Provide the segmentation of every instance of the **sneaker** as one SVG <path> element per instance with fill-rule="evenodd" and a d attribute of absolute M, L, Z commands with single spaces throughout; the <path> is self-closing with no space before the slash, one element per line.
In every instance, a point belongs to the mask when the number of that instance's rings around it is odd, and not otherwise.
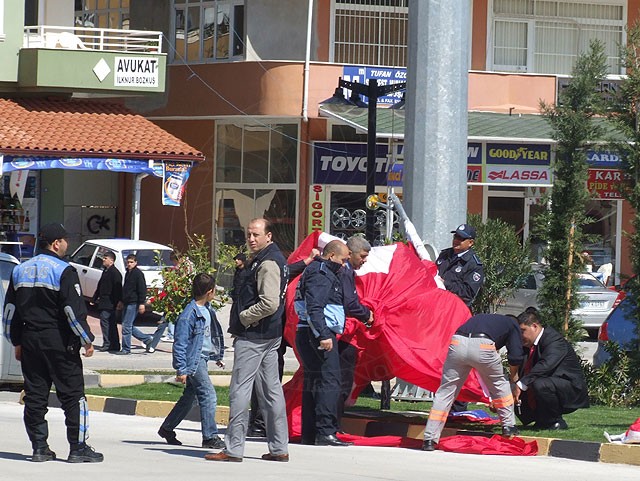
<path fill-rule="evenodd" d="M 154 353 L 156 349 L 150 344 L 147 344 L 145 349 L 147 353 Z"/>
<path fill-rule="evenodd" d="M 224 449 L 226 446 L 224 441 L 217 435 L 210 439 L 203 439 L 202 443 L 202 447 L 204 448 L 213 449 Z"/>
<path fill-rule="evenodd" d="M 44 462 L 56 459 L 56 453 L 54 452 L 48 447 L 42 448 L 34 449 L 33 454 L 31 460 L 33 462 Z"/>
<path fill-rule="evenodd" d="M 182 443 L 177 439 L 175 431 L 171 430 L 167 430 L 161 427 L 158 431 L 158 435 L 166 440 L 167 444 L 172 445 L 182 445 Z"/>
<path fill-rule="evenodd" d="M 132 353 L 129 351 L 118 351 L 114 354 L 119 355 L 129 355 Z"/>
<path fill-rule="evenodd" d="M 95 463 L 102 462 L 104 458 L 103 454 L 97 452 L 90 446 L 85 444 L 80 447 L 76 449 L 71 450 L 67 461 L 70 463 L 82 463 L 86 462 Z"/>
<path fill-rule="evenodd" d="M 172 336 L 164 335 L 161 337 L 161 341 L 163 342 L 167 342 L 172 343 L 174 342 L 174 338 Z"/>

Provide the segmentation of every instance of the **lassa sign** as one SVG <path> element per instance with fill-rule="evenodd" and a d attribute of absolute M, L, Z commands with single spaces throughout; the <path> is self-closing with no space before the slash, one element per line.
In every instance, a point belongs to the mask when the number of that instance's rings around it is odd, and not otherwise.
<path fill-rule="evenodd" d="M 511 183 L 551 185 L 551 177 L 551 173 L 549 168 L 545 167 L 511 166 L 487 166 L 486 182 L 491 183 Z"/>

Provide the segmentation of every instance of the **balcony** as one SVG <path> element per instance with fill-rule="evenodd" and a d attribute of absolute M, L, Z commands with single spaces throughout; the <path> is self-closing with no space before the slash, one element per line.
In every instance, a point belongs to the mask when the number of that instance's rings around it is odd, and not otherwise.
<path fill-rule="evenodd" d="M 128 94 L 165 92 L 166 54 L 162 53 L 162 32 L 75 27 L 41 26 L 25 26 L 23 44 L 19 54 L 18 84 L 21 89 L 33 91 L 49 91 Z"/>

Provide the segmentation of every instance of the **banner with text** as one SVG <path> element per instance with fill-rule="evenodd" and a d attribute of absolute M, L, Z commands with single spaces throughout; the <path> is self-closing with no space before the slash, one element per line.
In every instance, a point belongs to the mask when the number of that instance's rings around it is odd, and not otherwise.
<path fill-rule="evenodd" d="M 190 164 L 178 162 L 165 161 L 164 164 L 163 183 L 162 204 L 169 206 L 180 206 L 181 201 L 187 181 L 189 177 L 190 169 Z"/>

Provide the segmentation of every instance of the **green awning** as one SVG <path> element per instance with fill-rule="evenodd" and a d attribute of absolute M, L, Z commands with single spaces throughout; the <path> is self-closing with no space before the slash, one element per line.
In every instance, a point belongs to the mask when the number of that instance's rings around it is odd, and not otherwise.
<path fill-rule="evenodd" d="M 551 127 L 546 119 L 542 115 L 530 114 L 508 114 L 489 112 L 469 111 L 468 116 L 468 140 L 473 141 L 534 142 L 554 143 Z M 354 128 L 359 132 L 366 133 L 368 129 L 368 108 L 342 104 L 328 104 L 320 104 L 319 110 L 321 116 L 337 120 Z M 392 138 L 400 140 L 404 139 L 405 119 L 405 109 L 377 108 L 377 128 L 376 137 L 381 138 Z M 605 119 L 598 119 L 605 127 L 606 135 L 610 135 L 619 140 L 619 135 L 615 135 L 613 130 Z"/>

